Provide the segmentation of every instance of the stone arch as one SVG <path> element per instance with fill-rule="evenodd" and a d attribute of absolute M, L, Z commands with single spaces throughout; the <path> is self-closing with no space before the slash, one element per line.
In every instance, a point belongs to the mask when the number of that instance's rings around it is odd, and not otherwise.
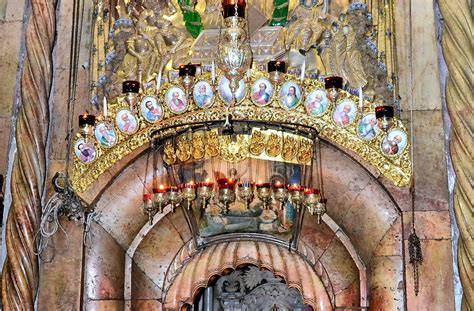
<path fill-rule="evenodd" d="M 283 278 L 289 288 L 296 288 L 301 294 L 305 304 L 312 306 L 314 310 L 332 310 L 332 305 L 328 294 L 322 282 L 316 272 L 309 263 L 302 258 L 298 253 L 290 251 L 284 247 L 269 243 L 253 241 L 235 241 L 212 245 L 197 253 L 184 263 L 172 281 L 165 286 L 164 307 L 172 310 L 179 309 L 184 303 L 192 303 L 199 289 L 207 287 L 212 278 L 220 275 L 229 268 L 234 270 L 243 265 L 252 265 L 269 270 L 275 275 Z"/>
<path fill-rule="evenodd" d="M 326 193 L 329 198 L 328 207 L 328 214 L 337 225 L 340 232 L 344 232 L 357 250 L 357 254 L 368 270 L 368 297 L 383 297 L 390 294 L 397 297 L 397 306 L 404 303 L 403 287 L 398 284 L 404 284 L 403 245 L 400 237 L 402 229 L 400 212 L 390 193 L 378 179 L 370 166 L 362 167 L 355 158 L 330 145 L 323 145 L 323 158 L 332 160 L 324 160 Z M 108 181 L 99 181 L 93 191 L 96 195 L 88 197 L 96 204 L 96 209 L 101 215 L 99 223 L 123 249 L 127 250 L 148 219 L 140 212 L 144 167 L 146 160 L 143 149 L 124 163 L 124 168 L 110 175 Z M 303 227 L 303 240 L 314 252 L 315 260 L 320 261 L 330 275 L 336 296 L 336 305 L 358 305 L 359 296 L 363 295 L 359 286 L 360 276 L 357 266 L 346 252 L 339 236 L 326 227 L 317 225 L 315 220 L 308 216 Z M 385 270 L 395 270 L 397 274 L 392 284 L 397 289 L 394 294 L 388 292 L 381 295 L 371 295 L 371 290 L 381 291 L 376 275 L 387 272 Z M 164 218 L 156 224 L 157 229 L 164 225 Z M 146 249 L 139 245 L 138 254 Z M 146 236 L 151 236 L 155 229 L 154 227 Z M 142 257 L 150 256 L 143 252 Z M 371 279 L 376 281 L 371 286 Z M 121 290 L 123 298 L 123 285 Z"/>

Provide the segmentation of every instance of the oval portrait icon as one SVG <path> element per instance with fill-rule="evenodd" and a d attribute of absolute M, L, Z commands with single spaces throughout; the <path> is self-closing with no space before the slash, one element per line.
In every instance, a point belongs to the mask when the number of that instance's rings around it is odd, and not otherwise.
<path fill-rule="evenodd" d="M 96 149 L 93 143 L 89 141 L 90 142 L 84 142 L 86 141 L 82 138 L 77 140 L 74 146 L 75 155 L 78 157 L 81 162 L 86 163 L 90 163 L 94 161 L 96 157 Z"/>
<path fill-rule="evenodd" d="M 271 101 L 273 94 L 273 86 L 271 82 L 266 78 L 261 78 L 254 82 L 252 86 L 252 102 L 258 106 L 264 106 L 268 105 Z"/>
<path fill-rule="evenodd" d="M 161 120 L 163 116 L 163 109 L 162 105 L 158 103 L 157 98 L 154 96 L 145 96 L 142 100 L 140 106 L 140 110 L 143 117 L 147 122 L 151 123 L 155 123 Z"/>
<path fill-rule="evenodd" d="M 372 140 L 380 131 L 380 129 L 377 124 L 377 120 L 374 112 L 370 113 L 368 113 L 363 116 L 358 125 L 357 130 L 359 137 L 365 140 Z"/>
<path fill-rule="evenodd" d="M 127 134 L 131 134 L 135 133 L 138 129 L 138 121 L 136 117 L 130 110 L 126 109 L 122 109 L 117 113 L 116 120 L 116 124 L 119 130 L 124 133 Z"/>
<path fill-rule="evenodd" d="M 389 131 L 387 135 L 383 140 L 381 144 L 382 152 L 387 155 L 392 156 L 397 156 L 401 154 L 407 145 L 407 136 L 405 132 L 400 129 L 394 129 Z"/>
<path fill-rule="evenodd" d="M 103 122 L 100 122 L 100 123 L 96 125 L 95 132 L 95 136 L 97 141 L 100 145 L 101 146 L 107 148 L 114 146 L 117 140 L 117 136 L 115 130 L 111 124 Z"/>
<path fill-rule="evenodd" d="M 354 121 L 355 118 L 357 113 L 357 109 L 355 104 L 352 100 L 346 99 L 344 100 L 343 100 L 335 107 L 333 117 L 334 122 L 338 125 L 342 127 L 344 127 L 350 124 Z"/>
<path fill-rule="evenodd" d="M 301 100 L 301 90 L 298 84 L 297 83 L 292 81 L 287 81 L 289 82 L 284 83 L 280 91 L 279 98 L 280 103 L 282 107 L 291 110 L 297 107 L 299 104 Z"/>
<path fill-rule="evenodd" d="M 222 76 L 219 81 L 218 88 L 218 93 L 221 99 L 227 104 L 237 104 L 241 102 L 244 98 L 245 96 L 245 83 L 243 79 L 239 80 L 239 85 L 235 93 L 233 93 L 230 87 L 230 83 L 228 79 L 224 76 Z"/>
<path fill-rule="evenodd" d="M 326 112 L 328 108 L 329 102 L 325 91 L 321 89 L 317 89 L 308 94 L 306 99 L 305 102 L 305 107 L 308 114 L 315 117 L 320 116 Z"/>
<path fill-rule="evenodd" d="M 213 103 L 214 99 L 214 93 L 212 88 L 209 82 L 207 81 L 198 81 L 194 86 L 193 93 L 193 97 L 194 101 L 198 107 L 203 109 L 211 107 Z"/>
<path fill-rule="evenodd" d="M 187 99 L 184 90 L 181 88 L 176 86 L 172 86 L 166 93 L 165 98 L 166 103 L 171 111 L 176 114 L 178 114 L 182 113 L 186 111 L 188 106 Z"/>

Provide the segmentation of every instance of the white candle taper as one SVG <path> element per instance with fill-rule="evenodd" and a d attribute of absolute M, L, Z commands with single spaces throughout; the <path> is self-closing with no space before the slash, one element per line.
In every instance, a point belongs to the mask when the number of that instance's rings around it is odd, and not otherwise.
<path fill-rule="evenodd" d="M 216 76 L 215 67 L 215 63 L 213 59 L 212 64 L 211 71 L 212 81 L 214 84 Z"/>
<path fill-rule="evenodd" d="M 108 110 L 108 105 L 106 96 L 104 94 L 103 101 L 103 112 L 104 118 L 107 118 Z"/>
<path fill-rule="evenodd" d="M 306 60 L 304 60 L 301 68 L 301 78 L 300 76 L 301 81 L 303 81 L 305 77 L 305 70 L 306 64 Z"/>
<path fill-rule="evenodd" d="M 158 94 L 159 89 L 160 91 L 162 77 L 162 73 L 161 70 L 158 74 L 157 78 L 156 79 L 156 88 Z"/>
<path fill-rule="evenodd" d="M 362 87 L 359 87 L 359 106 L 361 113 L 363 110 L 363 94 Z"/>

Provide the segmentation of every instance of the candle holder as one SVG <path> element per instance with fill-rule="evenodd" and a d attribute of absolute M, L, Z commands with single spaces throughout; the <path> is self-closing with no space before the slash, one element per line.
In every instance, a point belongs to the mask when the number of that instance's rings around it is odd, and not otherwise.
<path fill-rule="evenodd" d="M 252 200 L 254 196 L 254 184 L 250 182 L 246 182 L 244 183 L 240 183 L 238 186 L 238 197 L 243 201 L 244 201 L 246 209 L 249 209 L 249 205 Z"/>
<path fill-rule="evenodd" d="M 286 72 L 286 63 L 283 61 L 278 60 L 280 61 L 272 61 L 268 62 L 267 69 L 269 74 L 269 78 L 275 85 L 279 85 L 280 84 L 285 80 Z"/>
<path fill-rule="evenodd" d="M 191 208 L 191 204 L 193 200 L 194 201 L 196 197 L 196 190 L 195 192 L 196 185 L 194 182 L 191 182 L 184 184 L 181 191 L 182 193 L 183 198 L 186 200 L 187 204 L 187 208 L 188 210 Z"/>
<path fill-rule="evenodd" d="M 304 187 L 302 186 L 295 185 L 288 187 L 289 193 L 290 191 L 290 196 L 291 200 L 296 206 L 297 211 L 299 212 L 301 204 L 303 203 L 304 197 L 303 193 L 304 189 Z"/>
<path fill-rule="evenodd" d="M 285 187 L 285 185 L 279 182 L 277 182 L 277 183 L 273 185 L 273 193 L 274 199 L 278 201 L 280 203 L 279 206 L 280 210 L 284 209 L 283 208 L 283 205 L 286 201 L 288 197 L 288 191 Z"/>
<path fill-rule="evenodd" d="M 202 209 L 205 210 L 210 199 L 212 197 L 214 184 L 210 182 L 202 182 L 204 183 L 199 183 L 197 189 L 197 196 L 202 202 Z"/>
<path fill-rule="evenodd" d="M 308 188 L 304 190 L 304 204 L 308 209 L 311 215 L 315 214 L 316 207 L 320 200 L 319 193 L 320 192 L 316 189 L 312 188 Z"/>
<path fill-rule="evenodd" d="M 170 191 L 168 194 L 170 203 L 172 204 L 172 209 L 173 213 L 174 211 L 181 202 L 182 201 L 182 197 L 180 192 L 179 192 L 177 187 L 170 187 Z"/>
<path fill-rule="evenodd" d="M 376 106 L 375 111 L 377 122 L 378 127 L 382 130 L 386 132 L 393 126 L 394 108 L 391 106 L 386 105 Z"/>
<path fill-rule="evenodd" d="M 144 214 L 148 216 L 149 224 L 152 225 L 152 220 L 153 215 L 156 210 L 155 206 L 153 202 L 153 195 L 149 193 L 143 195 L 143 210 Z"/>
<path fill-rule="evenodd" d="M 331 77 L 327 77 L 324 79 L 325 83 L 325 88 L 327 91 L 327 96 L 333 103 L 337 101 L 340 95 L 340 90 L 342 89 L 343 85 L 343 80 L 341 77 L 333 76 Z"/>
<path fill-rule="evenodd" d="M 317 223 L 321 225 L 321 221 L 322 217 L 326 211 L 326 205 L 327 199 L 321 198 L 314 208 L 314 212 L 317 216 Z"/>
<path fill-rule="evenodd" d="M 94 115 L 88 114 L 86 111 L 85 113 L 79 116 L 79 126 L 81 130 L 81 134 L 83 138 L 87 141 L 88 139 L 94 135 L 94 129 L 96 117 Z"/>
<path fill-rule="evenodd" d="M 220 202 L 224 204 L 224 209 L 223 213 L 226 215 L 229 209 L 229 204 L 234 201 L 235 201 L 235 180 L 231 178 L 222 178 L 217 180 L 219 190 L 218 199 Z"/>
<path fill-rule="evenodd" d="M 155 188 L 153 189 L 154 197 L 154 202 L 157 206 L 158 207 L 158 211 L 160 214 L 163 213 L 163 208 L 167 205 L 169 200 L 168 196 L 169 188 L 165 187 L 162 185 L 160 185 L 159 188 Z"/>
<path fill-rule="evenodd" d="M 138 99 L 138 95 L 140 88 L 140 83 L 137 81 L 128 80 L 123 82 L 122 87 L 122 92 L 127 95 L 126 96 L 126 101 L 128 102 L 130 109 L 132 112 L 134 108 L 137 103 Z"/>
<path fill-rule="evenodd" d="M 193 87 L 196 73 L 196 66 L 195 66 L 191 64 L 186 64 L 188 65 L 180 65 L 179 68 L 179 76 L 181 83 L 186 91 L 186 95 L 188 95 Z"/>
<path fill-rule="evenodd" d="M 271 200 L 271 196 L 272 194 L 270 186 L 270 183 L 260 183 L 262 184 L 257 184 L 256 189 L 257 187 L 257 194 L 258 198 L 262 201 L 263 205 L 263 208 L 266 209 L 268 208 L 268 204 Z"/>

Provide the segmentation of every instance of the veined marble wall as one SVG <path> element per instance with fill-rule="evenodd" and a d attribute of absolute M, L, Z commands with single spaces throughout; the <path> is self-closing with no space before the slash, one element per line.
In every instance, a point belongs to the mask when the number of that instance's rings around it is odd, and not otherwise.
<path fill-rule="evenodd" d="M 327 186 L 330 193 L 328 213 L 348 236 L 366 270 L 368 304 L 375 310 L 452 310 L 454 306 L 452 272 L 451 231 L 449 218 L 445 149 L 433 0 L 412 1 L 396 0 L 398 74 L 404 119 L 408 122 L 411 98 L 413 104 L 414 146 L 414 170 L 416 190 L 416 224 L 425 259 L 420 271 L 420 294 L 414 296 L 412 270 L 408 262 L 407 243 L 411 219 L 409 190 L 395 187 L 378 175 L 351 179 L 344 183 L 335 181 L 345 179 L 348 170 L 362 170 L 355 162 L 345 167 L 335 165 L 327 168 L 334 181 Z M 98 199 L 104 211 L 102 221 L 94 225 L 88 246 L 82 246 L 82 228 L 69 223 L 65 224 L 68 235 L 68 249 L 65 237 L 60 232 L 53 240 L 58 250 L 52 263 L 41 262 L 38 310 L 62 309 L 66 306 L 68 310 L 118 310 L 125 305 L 124 297 L 126 249 L 146 220 L 139 209 L 140 178 L 131 168 L 125 169 L 136 154 L 126 159 L 112 171 L 105 175 L 83 196 L 88 202 Z M 49 177 L 59 170 L 64 170 L 66 125 L 65 124 L 68 98 L 69 56 L 74 1 L 61 1 L 57 18 L 58 37 L 53 57 L 55 69 L 52 96 L 53 123 L 49 156 Z M 5 171 L 15 94 L 17 66 L 20 54 L 23 2 L 7 1 L 4 19 L 0 24 L 0 61 L 0 68 L 7 78 L 0 86 L 3 100 L 0 113 L 0 172 Z M 138 309 L 146 305 L 158 307 L 158 291 L 156 282 L 161 268 L 152 264 L 153 260 L 173 257 L 149 243 L 151 237 L 159 237 L 164 249 L 178 249 L 185 241 L 185 235 L 176 233 L 165 218 L 142 241 L 132 261 L 132 296 L 138 299 L 131 307 Z M 331 274 L 340 294 L 338 303 L 356 305 L 360 300 L 360 288 L 361 270 L 335 234 L 324 226 L 314 231 L 306 229 L 305 236 L 309 243 L 313 243 L 326 268 Z M 79 85 L 73 112 L 76 116 L 87 107 L 87 70 L 79 69 Z M 87 64 L 89 46 L 88 41 L 90 28 L 84 24 L 79 65 Z M 90 3 L 85 1 L 84 20 L 91 19 Z M 385 188 L 393 196 L 395 203 L 390 203 L 390 198 L 378 188 Z M 370 203 L 373 198 L 387 205 L 374 207 Z M 334 151 L 341 160 L 347 156 L 327 148 L 327 155 Z M 378 239 L 368 240 L 374 233 Z M 99 277 L 91 280 L 92 273 Z M 123 179 L 128 174 L 134 178 Z"/>

